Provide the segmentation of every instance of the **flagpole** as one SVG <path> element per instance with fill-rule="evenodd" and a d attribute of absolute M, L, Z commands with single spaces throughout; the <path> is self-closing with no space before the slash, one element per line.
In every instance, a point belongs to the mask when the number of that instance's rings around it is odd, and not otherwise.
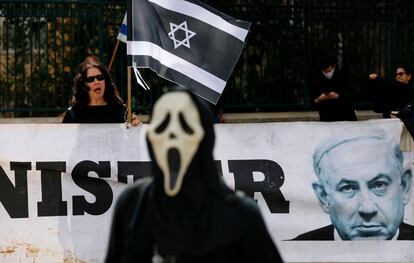
<path fill-rule="evenodd" d="M 112 55 L 108 68 L 109 71 L 111 71 L 111 68 L 114 61 L 115 56 L 117 52 L 117 48 L 118 50 L 120 40 L 118 38 Z"/>
<path fill-rule="evenodd" d="M 131 66 L 128 66 L 127 69 L 127 104 L 128 112 L 127 121 L 130 125 L 132 122 L 132 96 L 131 89 L 132 91 L 131 73 Z"/>

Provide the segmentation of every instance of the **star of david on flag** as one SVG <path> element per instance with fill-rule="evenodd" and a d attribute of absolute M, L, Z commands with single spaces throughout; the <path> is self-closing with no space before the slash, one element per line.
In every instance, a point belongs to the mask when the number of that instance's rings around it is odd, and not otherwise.
<path fill-rule="evenodd" d="M 140 68 L 149 68 L 162 77 L 182 86 L 189 88 L 197 95 L 215 104 L 217 103 L 223 91 L 243 48 L 245 39 L 251 23 L 232 18 L 197 0 L 128 0 L 127 23 L 128 27 L 127 42 L 127 52 L 130 66 L 134 65 Z"/>
<path fill-rule="evenodd" d="M 174 42 L 174 47 L 175 49 L 182 45 L 186 46 L 186 47 L 190 48 L 190 44 L 189 41 L 196 33 L 193 32 L 188 29 L 186 21 L 184 21 L 179 25 L 173 24 L 175 23 L 170 23 L 170 26 L 171 30 L 168 34 L 168 35 Z M 180 29 L 185 32 L 185 38 L 181 41 L 176 39 L 175 34 Z"/>

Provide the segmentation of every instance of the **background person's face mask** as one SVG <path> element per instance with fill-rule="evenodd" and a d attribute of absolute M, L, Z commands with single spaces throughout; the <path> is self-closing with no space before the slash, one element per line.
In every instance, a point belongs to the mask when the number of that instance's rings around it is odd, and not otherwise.
<path fill-rule="evenodd" d="M 322 71 L 322 72 L 325 77 L 325 78 L 330 79 L 332 78 L 334 73 L 335 69 L 330 70 L 332 71 L 326 72 Z"/>

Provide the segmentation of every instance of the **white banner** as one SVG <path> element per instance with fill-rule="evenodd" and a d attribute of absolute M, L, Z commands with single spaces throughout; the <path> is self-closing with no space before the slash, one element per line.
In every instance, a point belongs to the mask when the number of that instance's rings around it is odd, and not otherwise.
<path fill-rule="evenodd" d="M 150 175 L 150 163 L 145 140 L 146 125 L 127 129 L 121 124 L 78 125 L 74 124 L 2 124 L 0 131 L 0 262 L 102 262 L 106 253 L 113 207 L 118 195 L 126 185 L 143 176 Z M 341 137 L 353 133 L 370 136 L 373 129 L 382 129 L 386 134 L 399 140 L 401 125 L 398 119 L 332 123 L 308 122 L 249 124 L 216 124 L 216 145 L 214 155 L 220 166 L 225 180 L 233 189 L 242 190 L 257 200 L 269 229 L 284 259 L 288 262 L 414 262 L 414 242 L 397 240 L 387 241 L 291 241 L 299 235 L 332 224 L 329 215 L 322 210 L 312 186 L 316 179 L 312 156 L 318 144 L 333 136 Z M 414 203 L 411 199 L 405 206 L 404 223 L 414 226 Z M 411 163 L 411 155 L 406 153 L 405 166 Z M 383 183 L 372 186 L 382 189 Z"/>

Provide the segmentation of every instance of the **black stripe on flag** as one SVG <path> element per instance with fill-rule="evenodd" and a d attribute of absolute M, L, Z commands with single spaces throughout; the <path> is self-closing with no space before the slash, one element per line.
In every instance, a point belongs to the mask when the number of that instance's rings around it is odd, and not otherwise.
<path fill-rule="evenodd" d="M 191 88 L 191 90 L 197 95 L 205 99 L 214 104 L 218 102 L 221 94 L 209 88 L 194 80 L 186 75 L 180 73 L 171 68 L 163 66 L 160 62 L 156 60 L 149 56 L 137 56 L 133 58 L 140 64 L 144 64 L 149 66 L 146 66 L 156 72 L 162 72 L 162 76 L 166 79 L 182 86 Z"/>
<path fill-rule="evenodd" d="M 131 14 L 128 18 L 128 30 L 128 55 L 132 55 L 130 63 L 135 62 L 137 67 L 149 67 L 159 75 L 183 86 L 195 89 L 194 85 L 199 87 L 195 93 L 212 102 L 216 103 L 241 53 L 250 23 L 234 19 L 196 0 L 187 1 L 179 0 L 130 0 L 128 10 Z M 201 92 L 205 88 L 212 91 Z M 140 59 L 141 55 L 146 58 Z"/>

